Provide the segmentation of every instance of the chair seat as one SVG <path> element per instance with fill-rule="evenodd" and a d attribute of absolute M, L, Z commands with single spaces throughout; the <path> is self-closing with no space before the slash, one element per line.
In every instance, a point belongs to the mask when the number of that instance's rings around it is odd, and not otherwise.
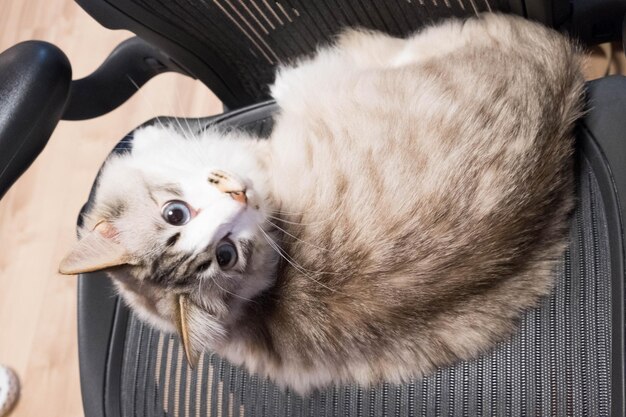
<path fill-rule="evenodd" d="M 142 323 L 113 296 L 109 280 L 104 277 L 80 277 L 79 311 L 81 374 L 86 415 L 127 416 L 380 416 L 490 415 L 505 416 L 540 415 L 571 416 L 617 416 L 622 405 L 623 381 L 613 367 L 621 365 L 622 351 L 615 351 L 623 337 L 621 310 L 621 284 L 616 284 L 624 273 L 615 268 L 621 261 L 621 236 L 616 204 L 615 191 L 600 149 L 591 135 L 580 133 L 578 140 L 576 173 L 577 179 L 577 206 L 571 220 L 568 247 L 555 270 L 555 287 L 551 295 L 523 315 L 518 332 L 477 359 L 440 369 L 432 375 L 400 385 L 384 384 L 367 388 L 354 385 L 333 387 L 302 397 L 231 364 L 208 351 L 193 371 L 188 367 L 177 336 L 159 332 Z M 189 120 L 199 129 L 211 123 L 251 130 L 266 136 L 271 129 L 271 117 L 277 106 L 271 103 L 265 103 L 214 118 Z M 123 152 L 129 146 L 131 133 L 114 152 Z M 91 307 L 95 302 L 103 312 L 98 316 Z"/>

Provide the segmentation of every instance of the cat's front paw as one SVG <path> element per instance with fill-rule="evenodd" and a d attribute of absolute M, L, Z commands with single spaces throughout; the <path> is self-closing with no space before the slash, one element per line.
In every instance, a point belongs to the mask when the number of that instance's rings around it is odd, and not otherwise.
<path fill-rule="evenodd" d="M 208 181 L 219 189 L 218 190 L 231 196 L 234 200 L 247 205 L 247 197 L 246 193 L 247 189 L 242 180 L 238 179 L 235 175 L 221 170 L 212 170 L 208 177 Z"/>

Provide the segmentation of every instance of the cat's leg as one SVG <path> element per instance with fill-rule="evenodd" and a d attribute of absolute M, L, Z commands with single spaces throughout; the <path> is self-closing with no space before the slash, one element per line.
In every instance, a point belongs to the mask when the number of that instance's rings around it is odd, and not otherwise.
<path fill-rule="evenodd" d="M 403 49 L 406 40 L 390 36 L 381 32 L 372 31 L 361 29 L 350 29 L 343 32 L 339 37 L 337 44 L 338 50 L 360 68 L 388 68 L 393 61 L 395 56 Z"/>
<path fill-rule="evenodd" d="M 475 49 L 482 46 L 495 47 L 500 50 L 515 49 L 525 42 L 526 38 L 539 31 L 545 31 L 546 28 L 517 16 L 492 13 L 485 13 L 478 16 L 463 20 L 459 19 L 452 19 L 438 25 L 426 28 L 407 39 L 402 48 L 392 59 L 392 67 L 400 67 L 419 63 L 440 57 L 451 55 L 471 47 Z"/>
<path fill-rule="evenodd" d="M 421 63 L 434 58 L 452 54 L 471 45 L 475 47 L 481 44 L 486 45 L 496 44 L 504 48 L 514 48 L 520 37 L 516 31 L 520 28 L 528 30 L 531 25 L 534 30 L 536 25 L 518 17 L 493 14 L 485 14 L 465 20 L 452 19 L 434 26 L 425 28 L 413 35 L 405 39 L 395 38 L 380 32 L 352 29 L 345 32 L 339 37 L 338 48 L 344 53 L 357 65 L 362 68 L 394 68 Z"/>
<path fill-rule="evenodd" d="M 381 32 L 371 31 L 360 29 L 351 29 L 340 35 L 337 48 L 360 68 L 394 68 L 419 63 L 434 57 L 448 54 L 466 45 L 468 35 L 461 32 L 464 24 L 461 20 L 451 20 L 436 26 L 428 27 L 405 39 L 395 38 Z"/>

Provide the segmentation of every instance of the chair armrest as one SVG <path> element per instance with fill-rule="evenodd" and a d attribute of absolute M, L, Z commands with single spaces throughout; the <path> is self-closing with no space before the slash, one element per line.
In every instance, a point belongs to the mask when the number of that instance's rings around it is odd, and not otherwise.
<path fill-rule="evenodd" d="M 189 76 L 187 72 L 157 48 L 137 37 L 132 37 L 119 44 L 99 67 L 91 74 L 81 79 L 72 82 L 68 103 L 62 117 L 65 120 L 82 120 L 94 118 L 110 112 L 122 104 L 136 92 L 139 88 L 156 75 L 166 72 L 176 72 Z"/>
<path fill-rule="evenodd" d="M 0 199 L 43 149 L 61 117 L 68 97 L 71 78 L 71 66 L 65 54 L 54 45 L 39 41 L 28 41 L 13 46 L 0 54 Z"/>

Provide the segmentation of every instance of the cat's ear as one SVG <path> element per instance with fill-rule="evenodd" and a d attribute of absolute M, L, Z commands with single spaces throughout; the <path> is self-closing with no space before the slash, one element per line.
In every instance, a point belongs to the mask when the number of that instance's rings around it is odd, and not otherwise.
<path fill-rule="evenodd" d="M 186 295 L 181 294 L 176 297 L 175 314 L 176 325 L 183 347 L 187 361 L 193 370 L 197 364 L 202 351 L 202 349 L 195 339 L 192 328 L 191 329 L 190 317 L 193 313 L 192 310 L 194 306 L 188 299 Z"/>
<path fill-rule="evenodd" d="M 62 261 L 59 267 L 60 274 L 72 275 L 101 270 L 130 263 L 130 258 L 127 250 L 117 241 L 118 233 L 114 226 L 106 220 L 98 223 L 94 229 L 82 237 L 75 245 L 70 252 Z"/>

